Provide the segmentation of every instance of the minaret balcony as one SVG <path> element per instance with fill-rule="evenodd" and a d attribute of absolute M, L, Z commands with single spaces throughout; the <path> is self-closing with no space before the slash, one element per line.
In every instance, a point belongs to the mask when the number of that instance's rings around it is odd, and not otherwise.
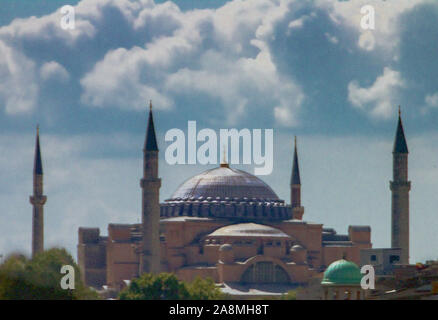
<path fill-rule="evenodd" d="M 159 178 L 143 178 L 140 180 L 140 184 L 141 188 L 157 188 L 157 189 L 161 187 L 161 179 Z"/>
<path fill-rule="evenodd" d="M 410 191 L 411 187 L 411 182 L 409 181 L 390 181 L 390 190 L 393 191 Z"/>
<path fill-rule="evenodd" d="M 44 205 L 46 203 L 47 199 L 48 198 L 44 195 L 39 195 L 41 196 L 30 196 L 30 203 L 33 205 Z"/>

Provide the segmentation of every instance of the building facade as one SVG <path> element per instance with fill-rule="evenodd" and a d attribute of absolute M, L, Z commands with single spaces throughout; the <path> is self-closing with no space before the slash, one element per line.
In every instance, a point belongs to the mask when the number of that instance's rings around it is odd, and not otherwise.
<path fill-rule="evenodd" d="M 142 224 L 108 224 L 108 236 L 101 236 L 98 228 L 79 228 L 78 259 L 85 284 L 98 288 L 106 285 L 119 290 L 124 282 L 138 276 L 144 272 L 174 272 L 180 279 L 190 281 L 197 276 L 210 277 L 218 283 L 259 284 L 306 284 L 314 275 L 319 274 L 331 263 L 343 257 L 360 264 L 360 250 L 371 248 L 371 230 L 369 226 L 349 226 L 347 234 L 339 235 L 332 229 L 324 228 L 322 224 L 303 220 L 304 208 L 301 204 L 301 183 L 296 142 L 294 152 L 290 184 L 291 192 L 291 205 L 279 198 L 273 190 L 259 178 L 244 171 L 233 168 L 226 163 L 190 178 L 178 187 L 170 198 L 159 204 L 158 199 L 161 181 L 158 177 L 158 150 L 152 113 L 150 109 L 144 151 L 144 174 L 140 184 L 142 191 Z"/>
<path fill-rule="evenodd" d="M 401 249 L 399 248 L 373 248 L 371 249 L 367 249 L 361 250 L 361 260 L 361 266 L 366 265 L 371 265 L 374 267 L 375 275 L 378 276 L 392 276 L 396 267 L 400 265 Z"/>
<path fill-rule="evenodd" d="M 322 300 L 361 300 L 365 299 L 365 293 L 361 286 L 361 281 L 362 275 L 358 266 L 353 262 L 342 259 L 334 262 L 328 266 L 324 273 L 323 279 L 321 283 L 323 290 Z"/>

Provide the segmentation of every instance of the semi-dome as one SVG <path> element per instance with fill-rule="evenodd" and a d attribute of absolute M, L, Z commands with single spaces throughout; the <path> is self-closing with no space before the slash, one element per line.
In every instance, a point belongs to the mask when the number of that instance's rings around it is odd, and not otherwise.
<path fill-rule="evenodd" d="M 232 245 L 230 244 L 224 244 L 220 246 L 219 251 L 221 252 L 232 251 L 233 249 Z"/>
<path fill-rule="evenodd" d="M 270 226 L 253 223 L 240 223 L 222 227 L 216 230 L 206 237 L 264 237 L 287 238 L 291 238 L 282 231 L 276 228 Z"/>
<path fill-rule="evenodd" d="M 229 199 L 240 199 L 247 198 L 250 200 L 254 199 L 261 200 L 267 200 L 271 201 L 280 199 L 275 193 L 267 184 L 257 177 L 244 171 L 232 168 L 225 164 L 213 169 L 205 171 L 187 180 L 179 186 L 171 197 L 171 200 L 182 199 L 180 200 L 193 199 L 200 200 L 210 198 L 214 200 L 218 198 L 222 200 Z"/>
<path fill-rule="evenodd" d="M 359 267 L 353 262 L 342 259 L 331 263 L 324 273 L 323 279 L 321 283 L 323 285 L 360 285 L 361 280 L 362 276 Z"/>
<path fill-rule="evenodd" d="M 294 252 L 303 251 L 306 249 L 300 245 L 296 244 L 298 245 L 294 245 L 291 249 L 291 251 L 296 251 Z"/>

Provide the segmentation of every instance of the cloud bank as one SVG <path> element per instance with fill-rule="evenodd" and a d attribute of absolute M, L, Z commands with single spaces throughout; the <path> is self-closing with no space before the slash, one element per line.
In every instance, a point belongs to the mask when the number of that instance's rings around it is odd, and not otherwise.
<path fill-rule="evenodd" d="M 400 1 L 397 6 L 381 1 L 315 1 L 277 0 L 232 1 L 219 8 L 182 11 L 173 1 L 157 4 L 150 0 L 128 1 L 83 0 L 75 6 L 76 29 L 64 31 L 60 26 L 61 15 L 60 11 L 38 18 L 16 19 L 11 24 L 0 28 L 0 68 L 2 83 L 0 97 L 6 114 L 12 115 L 36 112 L 39 107 L 52 98 L 53 93 L 42 88 L 41 80 L 58 79 L 62 89 L 73 93 L 67 98 L 69 105 L 142 111 L 150 98 L 159 109 L 181 112 L 183 101 L 192 101 L 194 111 L 205 111 L 214 107 L 222 112 L 211 112 L 210 117 L 219 117 L 230 125 L 242 124 L 242 119 L 256 113 L 276 126 L 296 126 L 302 122 L 302 114 L 321 100 L 320 96 L 334 93 L 337 104 L 361 109 L 374 117 L 387 119 L 393 109 L 392 104 L 404 97 L 404 91 L 410 86 L 401 87 L 405 74 L 398 64 L 403 55 L 401 41 L 404 34 L 399 22 L 416 13 L 416 8 L 431 5 L 429 1 Z M 375 8 L 376 29 L 372 31 L 360 28 L 360 8 L 367 3 Z M 323 81 L 331 81 L 340 91 L 335 93 Z M 376 82 L 368 87 L 359 86 L 360 82 L 369 82 L 372 76 Z M 336 68 L 337 74 L 330 70 L 329 64 Z"/>

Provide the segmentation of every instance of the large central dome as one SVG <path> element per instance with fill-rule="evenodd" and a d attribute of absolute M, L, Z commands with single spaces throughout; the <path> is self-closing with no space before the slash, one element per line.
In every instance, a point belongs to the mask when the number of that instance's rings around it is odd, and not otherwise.
<path fill-rule="evenodd" d="M 223 200 L 227 199 L 234 200 L 247 198 L 248 200 L 265 201 L 274 201 L 279 199 L 273 190 L 264 182 L 255 176 L 240 170 L 231 168 L 225 164 L 220 167 L 208 170 L 189 179 L 179 186 L 172 196 L 171 200 L 185 200 L 189 199 L 196 200 L 202 200 L 210 198 L 213 200 Z"/>
<path fill-rule="evenodd" d="M 281 219 L 290 219 L 292 215 L 291 207 L 281 200 L 269 186 L 257 177 L 241 170 L 230 168 L 227 164 L 223 164 L 218 168 L 208 170 L 189 179 L 179 186 L 172 196 L 160 205 L 160 217 L 165 218 L 184 216 L 214 218 L 253 222 L 266 220 Z"/>

